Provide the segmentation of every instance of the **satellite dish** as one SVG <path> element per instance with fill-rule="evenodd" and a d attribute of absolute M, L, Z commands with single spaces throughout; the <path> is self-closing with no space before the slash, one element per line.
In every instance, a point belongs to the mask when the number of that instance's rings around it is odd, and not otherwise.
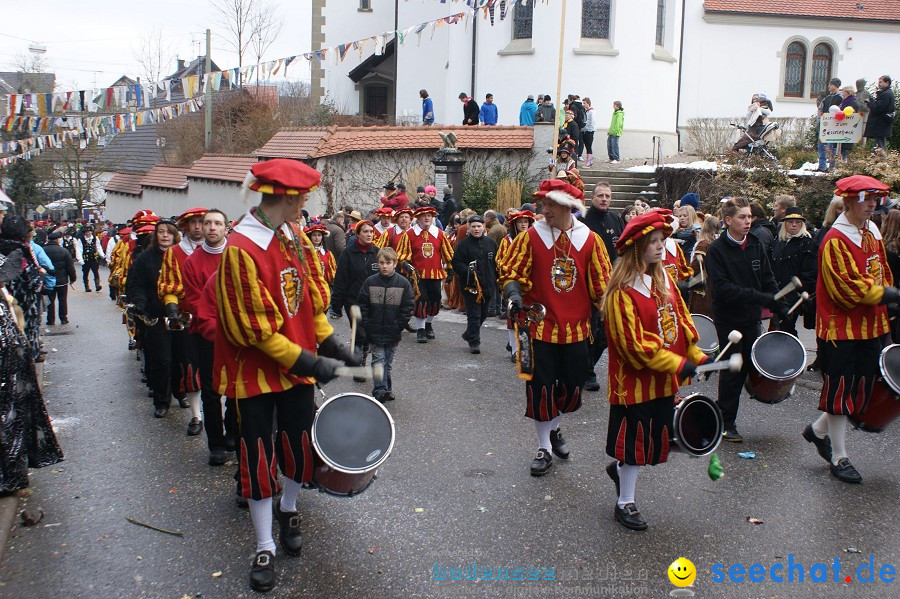
<path fill-rule="evenodd" d="M 28 48 L 31 53 L 36 54 L 45 54 L 47 50 L 46 46 L 42 44 L 36 43 L 31 43 Z"/>

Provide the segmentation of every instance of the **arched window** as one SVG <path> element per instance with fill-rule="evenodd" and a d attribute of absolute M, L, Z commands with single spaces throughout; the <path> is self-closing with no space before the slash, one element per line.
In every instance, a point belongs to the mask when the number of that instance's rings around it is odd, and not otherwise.
<path fill-rule="evenodd" d="M 664 46 L 665 38 L 665 27 L 666 5 L 666 0 L 658 0 L 657 5 L 656 39 L 656 45 L 660 46 Z"/>
<path fill-rule="evenodd" d="M 805 85 L 806 55 L 806 47 L 802 42 L 794 41 L 788 46 L 786 54 L 784 92 L 784 96 L 789 97 L 803 97 Z"/>
<path fill-rule="evenodd" d="M 825 43 L 820 43 L 815 46 L 812 58 L 810 98 L 816 98 L 826 91 L 828 82 L 832 77 L 833 50 L 829 44 Z"/>
<path fill-rule="evenodd" d="M 515 3 L 513 17 L 513 39 L 528 39 L 532 38 L 532 33 L 533 11 L 534 0 L 528 0 L 524 4 L 517 2 Z"/>
<path fill-rule="evenodd" d="M 582 5 L 582 38 L 605 39 L 610 39 L 611 0 L 583 0 Z"/>

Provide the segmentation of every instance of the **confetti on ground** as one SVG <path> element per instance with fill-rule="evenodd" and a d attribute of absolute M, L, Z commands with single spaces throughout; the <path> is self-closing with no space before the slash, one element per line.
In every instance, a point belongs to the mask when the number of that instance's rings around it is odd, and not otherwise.
<path fill-rule="evenodd" d="M 418 507 L 416 508 L 414 508 L 414 512 L 417 513 L 422 513 L 425 511 L 424 508 Z"/>
<path fill-rule="evenodd" d="M 738 455 L 740 458 L 747 459 L 755 459 L 757 453 L 750 451 L 747 452 L 739 452 Z"/>
<path fill-rule="evenodd" d="M 756 524 L 758 525 L 763 523 L 763 520 L 755 518 L 749 517 L 749 516 L 746 518 L 749 523 Z"/>

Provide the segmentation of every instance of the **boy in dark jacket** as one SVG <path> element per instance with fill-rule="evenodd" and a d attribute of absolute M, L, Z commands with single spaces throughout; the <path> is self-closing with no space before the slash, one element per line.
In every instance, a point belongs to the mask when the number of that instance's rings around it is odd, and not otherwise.
<path fill-rule="evenodd" d="M 47 325 L 55 325 L 55 304 L 58 299 L 58 312 L 61 324 L 68 324 L 68 315 L 67 295 L 69 282 L 74 283 L 77 279 L 74 263 L 70 253 L 59 244 L 63 234 L 57 231 L 48 235 L 48 242 L 43 248 L 53 264 L 56 277 L 56 286 L 52 289 L 45 291 L 50 303 L 47 313 Z"/>
<path fill-rule="evenodd" d="M 414 302 L 412 287 L 407 279 L 395 271 L 398 260 L 396 251 L 391 246 L 378 250 L 377 257 L 379 273 L 367 278 L 360 289 L 357 301 L 362 315 L 362 324 L 372 356 L 372 366 L 383 364 L 383 374 L 374 378 L 373 396 L 382 403 L 396 399 L 392 393 L 391 374 L 391 367 L 402 333 L 413 312 Z"/>
<path fill-rule="evenodd" d="M 467 220 L 468 234 L 458 242 L 452 261 L 452 265 L 462 289 L 467 318 L 467 327 L 462 338 L 468 343 L 471 354 L 480 354 L 480 328 L 488 315 L 489 307 L 496 292 L 495 282 L 497 278 L 495 261 L 498 248 L 497 243 L 485 234 L 485 219 L 480 215 L 473 215 Z"/>
<path fill-rule="evenodd" d="M 742 340 L 732 345 L 722 358 L 727 361 L 731 354 L 739 352 L 743 355 L 743 366 L 738 373 L 723 371 L 719 374 L 718 403 L 723 415 L 726 441 L 742 443 L 743 439 L 736 429 L 736 421 L 741 391 L 751 368 L 751 351 L 753 343 L 760 335 L 761 309 L 764 305 L 780 316 L 786 316 L 787 310 L 783 303 L 775 299 L 776 284 L 767 254 L 760 240 L 751 233 L 751 205 L 743 198 L 731 198 L 723 205 L 722 212 L 726 230 L 709 247 L 707 254 L 708 285 L 712 293 L 713 318 L 720 346 L 724 348 L 728 343 L 728 335 L 733 329 L 742 333 Z"/>

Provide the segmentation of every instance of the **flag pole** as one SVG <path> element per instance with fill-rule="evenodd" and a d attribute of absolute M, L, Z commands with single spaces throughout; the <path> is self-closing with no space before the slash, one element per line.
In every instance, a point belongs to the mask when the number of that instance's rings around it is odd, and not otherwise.
<path fill-rule="evenodd" d="M 557 75 L 556 100 L 557 100 L 557 118 L 558 116 L 558 111 L 562 109 L 561 92 L 563 65 L 564 43 L 564 37 L 566 18 L 566 0 L 562 0 L 560 27 Z M 559 143 L 557 120 L 555 119 L 553 124 L 554 128 L 553 162 L 556 163 Z"/>

